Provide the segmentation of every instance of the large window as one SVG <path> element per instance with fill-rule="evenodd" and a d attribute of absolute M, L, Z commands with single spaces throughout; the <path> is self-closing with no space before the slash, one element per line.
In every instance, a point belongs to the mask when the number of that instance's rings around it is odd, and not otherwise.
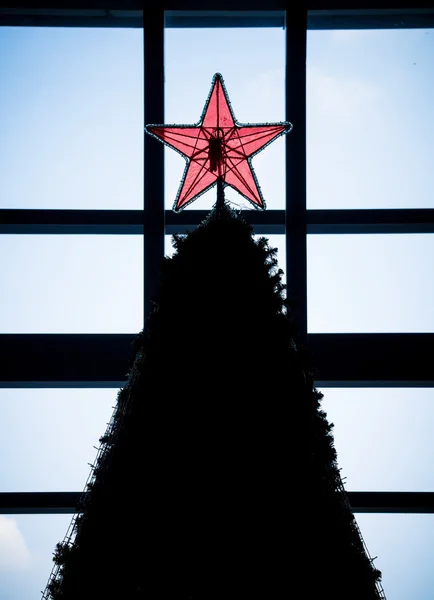
<path fill-rule="evenodd" d="M 228 198 L 278 250 L 279 263 L 298 310 L 296 316 L 302 338 L 318 365 L 324 409 L 333 423 L 339 465 L 365 541 L 382 574 L 386 596 L 392 600 L 428 600 L 432 595 L 432 515 L 403 513 L 434 512 L 434 480 L 431 474 L 434 370 L 425 356 L 434 354 L 433 288 L 434 242 L 433 108 L 434 22 L 432 11 L 310 11 L 305 22 L 299 10 L 273 11 L 258 3 L 253 11 L 169 10 L 161 20 L 142 22 L 141 5 L 137 11 L 37 11 L 23 7 L 0 12 L 0 228 L 2 303 L 0 314 L 0 358 L 12 368 L 0 371 L 0 448 L 3 459 L 0 474 L 0 596 L 12 600 L 37 596 L 47 583 L 54 546 L 65 533 L 72 514 L 36 514 L 74 511 L 64 492 L 82 492 L 97 446 L 115 404 L 119 382 L 125 378 L 130 340 L 141 330 L 161 257 L 172 252 L 169 234 L 194 228 L 216 200 L 213 188 L 179 216 L 170 211 L 186 162 L 169 148 L 156 158 L 146 151 L 143 129 L 148 115 L 159 114 L 166 123 L 198 122 L 215 72 L 223 74 L 236 118 L 241 122 L 293 121 L 294 132 L 279 139 L 252 160 L 268 208 L 265 213 L 253 211 L 236 191 L 228 189 Z M 60 493 L 56 510 L 30 497 L 31 492 Z M 30 372 L 17 348 L 31 348 L 40 372 Z M 59 345 L 72 362 L 66 376 L 59 358 L 45 359 Z M 145 217 L 164 224 L 164 228 L 147 227 Z M 144 176 L 155 166 L 155 184 Z M 96 370 L 87 363 L 90 346 Z"/>

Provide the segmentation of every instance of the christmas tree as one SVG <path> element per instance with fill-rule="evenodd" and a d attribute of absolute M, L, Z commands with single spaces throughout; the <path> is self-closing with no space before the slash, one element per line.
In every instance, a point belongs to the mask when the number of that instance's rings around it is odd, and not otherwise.
<path fill-rule="evenodd" d="M 216 75 L 196 139 L 190 126 L 152 126 L 152 133 L 179 148 L 187 135 L 195 150 L 190 152 L 184 177 L 174 206 L 177 211 L 217 182 L 217 203 L 203 222 L 190 234 L 174 236 L 175 254 L 162 262 L 159 284 L 146 327 L 136 339 L 133 363 L 125 386 L 119 393 L 115 413 L 103 437 L 91 480 L 65 542 L 57 545 L 54 559 L 57 565 L 44 596 L 53 600 L 124 599 L 188 600 L 293 597 L 373 600 L 381 597 L 380 575 L 369 558 L 342 485 L 331 431 L 310 368 L 299 345 L 274 248 L 263 238 L 256 239 L 252 228 L 224 202 L 224 185 L 232 185 L 260 209 L 265 205 L 248 158 L 262 146 L 289 129 L 289 124 L 266 124 L 246 129 L 233 119 L 221 77 Z M 215 97 L 219 115 L 233 120 L 214 127 L 207 120 Z"/>

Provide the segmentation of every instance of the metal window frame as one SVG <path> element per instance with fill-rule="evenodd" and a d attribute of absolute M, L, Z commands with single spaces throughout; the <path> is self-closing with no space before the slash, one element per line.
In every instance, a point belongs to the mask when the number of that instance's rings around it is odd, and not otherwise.
<path fill-rule="evenodd" d="M 323 1 L 312 2 L 307 6 L 288 8 L 287 3 L 273 0 L 266 3 L 269 10 L 263 10 L 263 0 L 250 2 L 225 0 L 219 3 L 219 11 L 202 11 L 198 0 L 164 0 L 165 9 L 153 9 L 146 18 L 142 19 L 142 4 L 136 1 L 108 6 L 97 1 L 90 10 L 85 4 L 57 2 L 55 7 L 37 8 L 28 0 L 18 6 L 0 7 L 0 26 L 87 27 L 144 27 L 145 97 L 146 122 L 164 122 L 164 27 L 254 27 L 259 26 L 286 27 L 286 117 L 293 122 L 305 122 L 306 30 L 311 29 L 377 29 L 434 27 L 434 2 L 419 2 L 415 9 L 404 2 L 383 2 L 381 8 L 372 0 L 359 3 L 354 10 L 345 2 L 335 2 L 331 11 Z M 306 234 L 385 233 L 434 233 L 434 209 L 310 210 L 306 209 L 306 139 L 304 127 L 298 127 L 287 144 L 286 167 L 291 176 L 286 179 L 286 209 L 265 212 L 247 211 L 243 214 L 259 234 L 284 234 L 286 238 L 286 261 L 290 294 L 298 299 L 296 315 L 300 331 L 318 367 L 319 386 L 372 387 L 434 387 L 434 373 L 428 357 L 434 354 L 434 334 L 307 334 Z M 0 234 L 143 234 L 145 263 L 145 313 L 160 261 L 164 253 L 164 235 L 189 230 L 203 219 L 205 211 L 186 211 L 177 215 L 164 209 L 164 166 L 163 147 L 145 139 L 144 175 L 145 179 L 144 210 L 34 210 L 0 209 Z M 0 387 L 121 387 L 129 364 L 132 335 L 30 335 L 0 335 Z M 434 512 L 434 493 L 374 492 L 348 492 L 354 512 Z M 57 513 L 74 512 L 79 492 L 49 493 L 5 493 L 0 493 L 0 513 Z M 23 346 L 35 349 L 38 361 L 31 367 L 21 364 L 19 353 Z M 376 353 L 369 362 L 363 361 L 367 347 Z M 86 360 L 86 352 L 91 353 L 92 361 Z"/>

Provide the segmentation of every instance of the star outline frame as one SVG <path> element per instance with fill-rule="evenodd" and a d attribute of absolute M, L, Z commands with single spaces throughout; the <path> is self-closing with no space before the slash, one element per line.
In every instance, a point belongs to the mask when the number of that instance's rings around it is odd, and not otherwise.
<path fill-rule="evenodd" d="M 259 153 L 278 138 L 293 131 L 293 124 L 288 121 L 256 123 L 241 123 L 235 117 L 223 77 L 218 71 L 212 78 L 210 89 L 203 108 L 200 118 L 196 123 L 190 124 L 148 124 L 144 126 L 145 132 L 160 142 L 174 150 L 185 159 L 186 163 L 172 208 L 174 212 L 179 213 L 217 184 L 217 179 L 211 183 L 179 208 L 176 208 L 185 180 L 191 161 L 190 157 L 186 156 L 183 152 L 165 140 L 163 140 L 147 128 L 168 127 L 176 129 L 187 128 L 198 128 L 202 125 L 207 112 L 212 95 L 217 81 L 219 81 L 223 91 L 231 116 L 236 127 L 244 127 L 281 126 L 285 128 L 274 137 L 249 156 L 245 158 L 248 162 L 251 173 L 258 191 L 259 196 L 262 202 L 262 207 L 255 203 L 238 189 L 223 179 L 223 188 L 230 187 L 243 197 L 257 210 L 266 210 L 266 204 L 257 176 L 252 163 L 252 159 Z"/>

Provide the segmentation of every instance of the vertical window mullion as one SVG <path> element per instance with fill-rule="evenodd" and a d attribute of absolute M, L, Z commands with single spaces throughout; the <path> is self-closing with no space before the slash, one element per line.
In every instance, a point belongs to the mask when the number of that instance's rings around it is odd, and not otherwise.
<path fill-rule="evenodd" d="M 143 132 L 144 138 L 144 323 L 145 327 L 153 295 L 155 291 L 160 268 L 160 264 L 164 254 L 164 149 L 163 145 Z M 155 7 L 152 11 L 146 11 L 143 18 L 144 50 L 144 104 L 145 124 L 154 123 L 159 124 L 164 122 L 164 9 Z"/>
<path fill-rule="evenodd" d="M 306 77 L 306 50 L 307 10 L 295 7 L 286 11 L 286 55 L 285 88 L 286 117 L 293 125 L 293 130 L 286 138 L 286 265 L 288 292 L 288 298 L 293 301 L 293 316 L 297 326 L 301 343 L 305 343 L 307 338 L 307 261 L 306 238 Z"/>

